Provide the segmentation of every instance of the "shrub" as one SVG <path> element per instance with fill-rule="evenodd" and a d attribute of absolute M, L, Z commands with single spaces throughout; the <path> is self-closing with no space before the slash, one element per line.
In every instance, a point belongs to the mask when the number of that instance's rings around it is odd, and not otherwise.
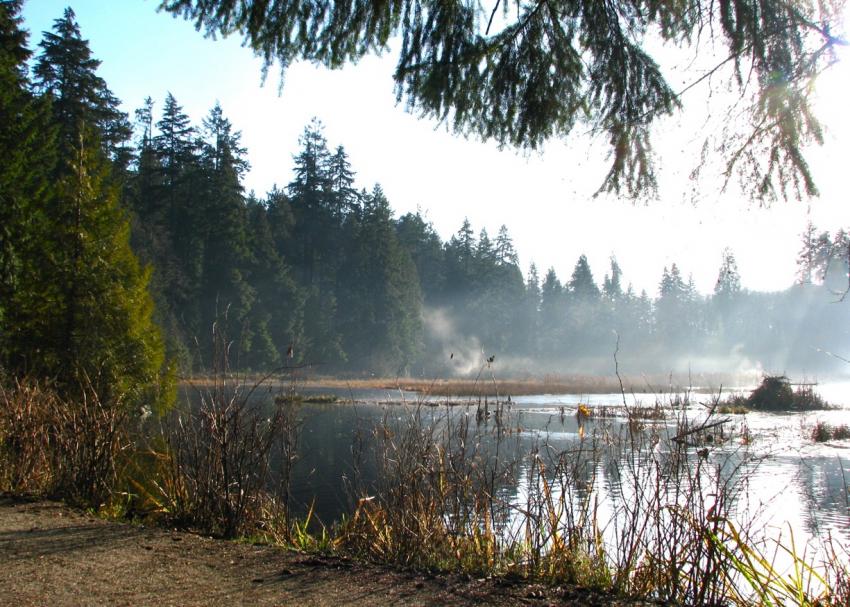
<path fill-rule="evenodd" d="M 746 406 L 754 410 L 769 411 L 807 411 L 828 409 L 830 405 L 809 386 L 804 386 L 795 391 L 791 387 L 789 379 L 785 376 L 765 376 L 760 384 L 746 400 Z"/>

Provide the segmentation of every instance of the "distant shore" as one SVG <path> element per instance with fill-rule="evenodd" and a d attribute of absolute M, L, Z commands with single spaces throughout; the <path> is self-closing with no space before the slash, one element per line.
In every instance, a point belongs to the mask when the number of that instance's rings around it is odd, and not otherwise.
<path fill-rule="evenodd" d="M 184 385 L 207 388 L 225 380 L 229 385 L 239 381 L 249 386 L 258 383 L 297 390 L 398 390 L 430 396 L 509 396 L 555 394 L 604 394 L 624 392 L 628 394 L 652 394 L 677 393 L 689 390 L 702 393 L 708 392 L 715 393 L 732 388 L 753 389 L 761 379 L 759 374 L 698 373 L 686 374 L 679 373 L 633 376 L 564 374 L 502 379 L 491 373 L 482 373 L 479 377 L 445 378 L 412 378 L 408 377 L 378 378 L 320 376 L 298 371 L 283 370 L 277 373 L 265 375 L 254 374 L 229 376 L 225 378 L 198 376 L 184 379 Z"/>

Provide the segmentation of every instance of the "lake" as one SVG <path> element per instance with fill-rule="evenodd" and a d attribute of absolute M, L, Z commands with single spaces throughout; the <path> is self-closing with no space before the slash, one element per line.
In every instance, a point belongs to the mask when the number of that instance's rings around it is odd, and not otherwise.
<path fill-rule="evenodd" d="M 380 482 L 381 468 L 372 451 L 378 426 L 400 432 L 414 420 L 421 425 L 450 426 L 466 423 L 484 450 L 501 443 L 503 459 L 516 461 L 514 473 L 503 477 L 497 491 L 504 501 L 522 505 L 528 492 L 529 453 L 575 453 L 585 444 L 628 431 L 629 420 L 621 394 L 519 396 L 501 404 L 503 412 L 498 424 L 493 412 L 498 408 L 492 397 L 486 403 L 489 415 L 476 414 L 485 403 L 477 398 L 459 399 L 467 405 L 446 407 L 444 399 L 424 399 L 413 393 L 375 390 L 337 390 L 340 404 L 302 404 L 298 416 L 301 426 L 298 458 L 293 469 L 292 490 L 294 511 L 304 514 L 311 506 L 315 515 L 326 525 L 353 511 L 356 502 Z M 729 420 L 713 429 L 715 439 L 687 447 L 695 462 L 702 458 L 724 482 L 736 485 L 735 504 L 729 511 L 750 527 L 765 529 L 765 533 L 793 530 L 796 542 L 833 536 L 850 545 L 850 442 L 815 443 L 810 439 L 811 428 L 818 419 L 835 425 L 850 423 L 850 384 L 819 385 L 818 390 L 829 402 L 843 404 L 841 409 L 811 413 L 782 414 L 750 412 L 745 415 L 716 415 L 711 420 Z M 686 394 L 626 396 L 626 404 L 633 412 L 644 406 L 654 407 L 656 399 L 667 405 L 679 403 L 687 395 L 686 404 L 667 410 L 667 419 L 642 419 L 642 432 L 669 437 L 684 416 L 693 427 L 706 417 L 712 395 L 696 392 Z M 615 509 L 606 512 L 606 503 L 618 497 L 628 503 L 622 487 L 612 488 L 611 469 L 624 455 L 607 452 L 591 463 L 588 474 L 589 489 L 603 504 L 598 513 L 616 518 Z M 581 424 L 576 414 L 580 405 L 586 406 L 592 415 Z"/>

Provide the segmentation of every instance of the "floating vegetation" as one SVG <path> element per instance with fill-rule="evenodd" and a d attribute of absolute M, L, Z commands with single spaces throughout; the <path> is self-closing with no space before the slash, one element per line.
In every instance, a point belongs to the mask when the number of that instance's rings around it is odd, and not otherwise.
<path fill-rule="evenodd" d="M 724 403 L 718 406 L 716 411 L 718 414 L 729 415 L 744 415 L 750 412 L 750 410 L 747 405 L 747 397 L 740 395 L 735 395 L 726 400 Z"/>
<path fill-rule="evenodd" d="M 744 414 L 750 411 L 788 412 L 798 412 L 824 410 L 832 408 L 821 396 L 814 391 L 812 384 L 799 384 L 796 390 L 792 388 L 793 385 L 787 377 L 783 376 L 764 376 L 760 385 L 747 397 L 740 395 L 734 395 L 717 404 L 717 412 L 721 414 Z"/>
<path fill-rule="evenodd" d="M 276 404 L 330 404 L 339 402 L 340 400 L 338 396 L 330 394 L 310 394 L 289 393 L 280 395 L 275 398 Z"/>

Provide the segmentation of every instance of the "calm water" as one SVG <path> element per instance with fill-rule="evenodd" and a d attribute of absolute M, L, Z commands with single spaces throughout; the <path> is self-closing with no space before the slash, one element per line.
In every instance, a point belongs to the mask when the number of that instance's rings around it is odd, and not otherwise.
<path fill-rule="evenodd" d="M 745 456 L 748 463 L 735 473 L 747 475 L 747 492 L 740 500 L 740 510 L 767 528 L 792 529 L 797 539 L 825 537 L 828 532 L 850 544 L 850 440 L 816 445 L 809 438 L 811 428 L 818 419 L 833 424 L 850 424 L 850 407 L 844 404 L 842 409 L 804 414 L 765 414 L 731 415 L 725 431 L 739 435 L 744 426 L 749 430 L 750 442 L 743 448 L 739 439 L 711 446 L 708 457 L 719 465 L 740 465 Z M 474 421 L 479 399 L 468 399 L 469 406 L 422 406 L 416 395 L 394 391 L 345 391 L 339 395 L 345 402 L 329 405 L 303 405 L 299 414 L 301 429 L 298 460 L 294 466 L 292 487 L 296 510 L 303 512 L 311 505 L 324 524 L 352 511 L 358 487 L 367 487 L 376 480 L 377 468 L 369 453 L 374 439 L 371 431 L 378 423 L 401 427 L 417 412 L 426 423 L 445 423 L 447 418 L 455 421 L 467 415 L 473 428 L 492 436 L 493 418 Z M 623 405 L 621 394 L 583 395 L 565 394 L 513 397 L 503 425 L 511 430 L 506 443 L 519 458 L 544 442 L 554 449 L 569 450 L 581 442 L 576 412 L 580 403 L 596 411 Z M 850 403 L 850 384 L 821 385 L 818 391 L 831 403 Z M 692 394 L 686 414 L 694 419 L 705 415 L 709 395 Z M 520 472 L 516 486 L 501 489 L 515 500 L 521 500 L 524 491 Z M 629 406 L 654 404 L 654 397 L 626 397 Z M 626 423 L 623 415 L 606 420 L 606 428 L 615 431 Z M 585 425 L 588 441 L 599 422 L 592 422 Z M 676 421 L 652 422 L 669 427 Z"/>

